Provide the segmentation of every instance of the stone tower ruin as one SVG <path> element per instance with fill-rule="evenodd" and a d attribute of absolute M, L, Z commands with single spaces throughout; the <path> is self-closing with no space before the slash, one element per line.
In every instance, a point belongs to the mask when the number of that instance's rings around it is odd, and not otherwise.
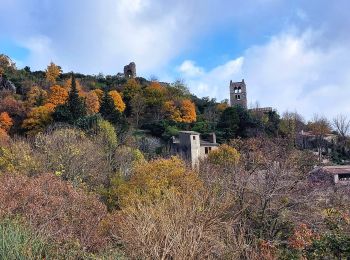
<path fill-rule="evenodd" d="M 135 78 L 136 76 L 136 64 L 133 62 L 132 62 L 128 65 L 124 66 L 124 74 L 125 78 Z"/>
<path fill-rule="evenodd" d="M 231 106 L 235 106 L 238 105 L 244 107 L 246 110 L 247 108 L 247 96 L 246 85 L 244 81 L 244 79 L 242 79 L 242 82 L 232 82 L 232 79 L 230 82 L 230 102 Z"/>

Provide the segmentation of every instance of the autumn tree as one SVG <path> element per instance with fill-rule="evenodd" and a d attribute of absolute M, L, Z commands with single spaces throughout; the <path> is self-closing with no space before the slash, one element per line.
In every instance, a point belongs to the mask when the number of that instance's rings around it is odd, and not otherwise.
<path fill-rule="evenodd" d="M 182 115 L 180 110 L 177 105 L 176 105 L 174 101 L 170 100 L 164 103 L 164 109 L 166 113 L 168 118 L 176 122 L 182 122 Z"/>
<path fill-rule="evenodd" d="M 3 112 L 1 113 L 0 114 L 0 128 L 8 132 L 12 126 L 13 125 L 13 121 L 12 119 L 7 112 Z"/>
<path fill-rule="evenodd" d="M 75 78 L 74 77 L 76 88 L 80 96 L 83 96 L 84 94 L 83 88 L 81 84 L 80 85 L 80 80 Z M 63 87 L 69 92 L 71 90 L 72 82 L 72 76 L 64 82 Z"/>
<path fill-rule="evenodd" d="M 56 84 L 56 80 L 60 75 L 62 72 L 61 67 L 57 65 L 52 62 L 47 66 L 46 73 L 46 80 L 51 84 Z"/>
<path fill-rule="evenodd" d="M 27 132 L 28 135 L 34 135 L 45 130 L 45 129 L 52 121 L 52 114 L 54 110 L 54 106 L 50 103 L 49 103 L 42 106 L 32 108 L 28 114 L 26 119 L 23 121 L 22 126 Z"/>
<path fill-rule="evenodd" d="M 233 147 L 226 144 L 221 144 L 218 149 L 214 150 L 209 153 L 208 158 L 209 162 L 220 165 L 224 166 L 231 166 L 237 164 L 239 160 L 240 156 L 239 152 L 234 148 Z"/>
<path fill-rule="evenodd" d="M 63 105 L 67 100 L 69 94 L 67 90 L 65 88 L 58 85 L 55 85 L 51 87 L 50 90 L 48 97 L 47 102 L 53 104 L 54 106 Z"/>
<path fill-rule="evenodd" d="M 99 98 L 96 93 L 97 92 L 91 91 L 87 93 L 85 102 L 86 102 L 87 113 L 91 115 L 99 112 L 100 106 Z"/>
<path fill-rule="evenodd" d="M 176 194 L 184 194 L 189 191 L 199 189 L 201 186 L 201 182 L 196 173 L 188 169 L 183 161 L 175 156 L 170 159 L 160 159 L 149 162 L 142 162 L 136 166 L 129 181 L 122 183 L 115 188 L 119 190 L 120 200 L 120 204 L 124 207 L 132 206 L 134 203 L 141 202 L 147 204 L 159 199 L 167 192 L 172 192 Z"/>
<path fill-rule="evenodd" d="M 108 93 L 111 97 L 113 100 L 115 106 L 119 112 L 123 112 L 124 111 L 126 106 L 119 92 L 114 90 Z"/>
<path fill-rule="evenodd" d="M 153 81 L 145 90 L 145 94 L 148 110 L 153 117 L 153 119 L 159 121 L 162 117 L 163 107 L 165 99 L 166 90 L 167 89 L 158 82 Z"/>
<path fill-rule="evenodd" d="M 104 93 L 103 90 L 99 89 L 95 89 L 93 90 L 92 90 L 98 97 L 100 103 L 101 103 L 103 96 Z"/>
<path fill-rule="evenodd" d="M 27 102 L 29 106 L 39 106 L 44 105 L 44 104 L 46 101 L 48 95 L 46 91 L 38 86 L 33 86 L 29 91 L 27 94 Z"/>
<path fill-rule="evenodd" d="M 182 116 L 182 122 L 187 123 L 191 123 L 196 121 L 196 111 L 194 103 L 190 100 L 188 99 L 186 99 L 181 102 L 181 106 L 180 108 Z"/>

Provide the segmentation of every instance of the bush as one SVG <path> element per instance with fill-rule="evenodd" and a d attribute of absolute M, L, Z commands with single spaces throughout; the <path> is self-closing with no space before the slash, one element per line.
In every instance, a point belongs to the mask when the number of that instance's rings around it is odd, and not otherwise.
<path fill-rule="evenodd" d="M 72 242 L 86 248 L 89 251 L 95 251 L 99 250 L 107 245 L 109 241 L 108 235 L 104 232 L 103 227 L 104 220 L 107 216 L 107 209 L 95 196 L 87 194 L 81 190 L 76 190 L 68 183 L 51 174 L 46 174 L 31 178 L 22 175 L 4 174 L 0 177 L 0 218 L 8 216 L 11 217 L 17 215 L 23 216 L 35 230 L 40 230 L 51 239 L 59 243 Z"/>

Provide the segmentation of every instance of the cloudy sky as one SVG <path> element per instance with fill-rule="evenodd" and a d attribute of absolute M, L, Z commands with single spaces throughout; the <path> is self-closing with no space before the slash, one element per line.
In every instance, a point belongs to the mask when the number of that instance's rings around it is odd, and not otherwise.
<path fill-rule="evenodd" d="M 163 81 L 184 80 L 192 92 L 201 97 L 208 96 L 221 100 L 229 97 L 228 85 L 230 80 L 239 81 L 244 78 L 248 87 L 248 103 L 252 105 L 258 103 L 262 106 L 272 106 L 280 112 L 296 110 L 309 119 L 315 112 L 330 117 L 339 113 L 350 114 L 350 1 L 344 0 L 143 0 L 0 0 L 0 53 L 5 53 L 14 59 L 19 67 L 28 65 L 34 70 L 43 70 L 51 60 L 60 65 L 64 71 L 74 71 L 92 74 L 115 74 L 122 71 L 123 66 L 131 61 L 136 61 L 138 75 L 148 78 L 154 76 Z"/>

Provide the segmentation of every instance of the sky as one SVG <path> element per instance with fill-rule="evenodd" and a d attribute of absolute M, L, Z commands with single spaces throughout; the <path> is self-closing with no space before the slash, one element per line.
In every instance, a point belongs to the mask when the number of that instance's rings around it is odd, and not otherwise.
<path fill-rule="evenodd" d="M 316 113 L 331 118 L 339 114 L 350 114 L 350 1 L 344 0 L 166 0 L 0 0 L 0 53 L 5 53 L 15 61 L 18 67 L 30 66 L 32 70 L 44 70 L 51 61 L 61 66 L 65 72 L 72 71 L 97 75 L 99 73 L 114 75 L 123 70 L 123 66 L 132 61 L 136 63 L 138 76 L 147 78 L 156 77 L 161 81 L 171 82 L 181 78 L 193 93 L 200 97 L 208 96 L 219 101 L 229 98 L 229 81 L 246 81 L 249 106 L 269 106 L 274 108 L 281 114 L 286 111 L 297 111 L 308 120 Z"/>

